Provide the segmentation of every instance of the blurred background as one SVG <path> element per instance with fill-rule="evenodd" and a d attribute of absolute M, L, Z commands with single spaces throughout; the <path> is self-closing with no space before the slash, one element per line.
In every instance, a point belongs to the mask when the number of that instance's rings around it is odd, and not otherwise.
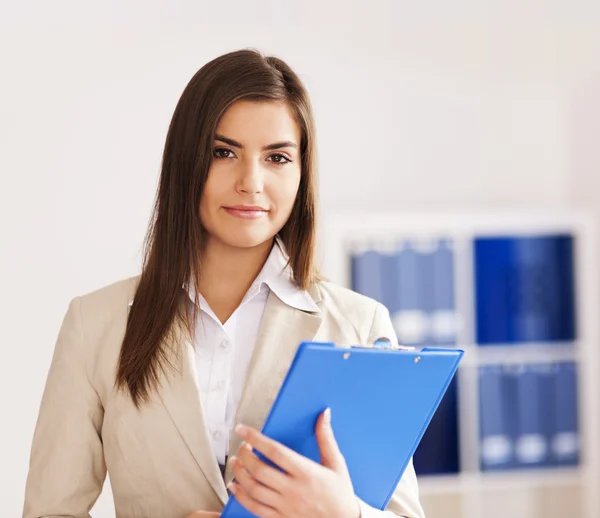
<path fill-rule="evenodd" d="M 1 1 L 0 6 L 0 141 L 1 308 L 4 361 L 0 363 L 0 505 L 3 516 L 20 516 L 30 447 L 39 404 L 58 329 L 70 298 L 139 272 L 141 247 L 155 192 L 166 131 L 180 93 L 198 68 L 221 53 L 250 46 L 285 59 L 300 75 L 312 95 L 318 130 L 323 237 L 320 255 L 327 276 L 382 301 L 390 309 L 399 338 L 403 343 L 462 348 L 467 352 L 458 374 L 436 413 L 414 458 L 427 517 L 600 517 L 600 406 L 598 336 L 598 209 L 600 195 L 600 3 L 582 0 L 388 1 L 231 1 L 226 3 L 189 1 Z M 91 514 L 96 518 L 114 517 L 109 484 Z"/>

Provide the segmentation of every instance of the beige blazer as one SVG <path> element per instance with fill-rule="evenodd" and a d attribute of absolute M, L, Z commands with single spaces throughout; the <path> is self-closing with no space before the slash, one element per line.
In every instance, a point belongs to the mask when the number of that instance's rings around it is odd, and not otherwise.
<path fill-rule="evenodd" d="M 42 400 L 32 446 L 23 513 L 24 518 L 53 517 L 86 517 L 101 492 L 107 471 L 113 492 L 116 516 L 124 518 L 183 518 L 194 510 L 221 511 L 228 498 L 226 483 L 232 479 L 231 468 L 227 467 L 224 482 L 213 452 L 194 375 L 193 350 L 187 333 L 181 328 L 176 329 L 175 338 L 184 354 L 178 355 L 179 373 L 168 372 L 161 378 L 161 389 L 138 411 L 124 392 L 114 391 L 114 377 L 129 307 L 133 299 L 138 278 L 134 277 L 111 285 L 71 301 L 59 333 Z M 286 305 L 272 291 L 269 296 L 241 402 L 235 420 L 260 429 L 288 370 L 299 342 L 305 340 L 335 341 L 342 343 L 371 343 L 377 338 L 390 335 L 392 328 L 387 310 L 375 301 L 329 283 L 320 283 L 310 291 L 321 312 L 305 312 Z M 397 514 L 411 518 L 423 518 L 424 513 L 419 502 L 416 475 L 411 461 L 387 509 Z M 231 452 L 238 451 L 239 439 L 235 434 L 229 447 Z"/>

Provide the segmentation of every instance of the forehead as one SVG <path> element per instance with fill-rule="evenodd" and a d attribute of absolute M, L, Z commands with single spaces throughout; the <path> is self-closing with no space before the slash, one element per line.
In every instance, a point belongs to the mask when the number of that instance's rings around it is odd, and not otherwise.
<path fill-rule="evenodd" d="M 300 129 L 297 123 L 292 110 L 288 103 L 280 102 L 272 102 L 238 101 L 229 107 L 223 115 L 217 127 L 217 133 L 240 142 L 245 145 L 251 145 L 255 143 L 259 145 L 267 145 L 278 141 L 289 140 L 299 144 L 300 136 Z"/>

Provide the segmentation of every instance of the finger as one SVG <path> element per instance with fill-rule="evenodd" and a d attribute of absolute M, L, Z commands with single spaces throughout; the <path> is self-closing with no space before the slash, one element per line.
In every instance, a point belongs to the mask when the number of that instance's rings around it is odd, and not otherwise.
<path fill-rule="evenodd" d="M 345 469 L 345 462 L 334 435 L 333 429 L 331 425 L 331 411 L 328 407 L 319 417 L 315 428 L 315 432 L 321 456 L 321 464 L 335 471 Z"/>
<path fill-rule="evenodd" d="M 253 453 L 251 445 L 244 443 L 240 449 L 237 458 L 232 458 L 232 462 L 238 464 L 248 472 L 256 480 L 262 484 L 267 486 L 279 493 L 283 493 L 290 486 L 291 478 L 285 473 L 274 467 L 267 464 L 260 459 Z"/>
<path fill-rule="evenodd" d="M 269 460 L 284 471 L 292 476 L 296 476 L 305 473 L 312 468 L 311 463 L 309 460 L 283 445 L 265 436 L 256 429 L 242 425 L 238 425 L 235 432 L 255 449 L 261 453 Z"/>
<path fill-rule="evenodd" d="M 232 471 L 236 482 L 252 499 L 267 506 L 274 508 L 279 508 L 281 503 L 282 497 L 277 491 L 261 483 L 252 476 L 250 472 L 245 469 L 241 464 L 239 460 L 234 457 L 231 462 L 232 466 Z"/>
<path fill-rule="evenodd" d="M 228 486 L 228 488 L 233 494 L 238 502 L 245 508 L 253 514 L 261 518 L 279 518 L 282 516 L 277 510 L 262 503 L 252 498 L 239 483 L 231 482 Z"/>

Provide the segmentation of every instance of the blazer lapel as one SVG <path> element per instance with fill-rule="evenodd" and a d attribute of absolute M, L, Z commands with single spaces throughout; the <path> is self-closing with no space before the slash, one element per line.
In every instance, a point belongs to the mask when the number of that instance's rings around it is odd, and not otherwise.
<path fill-rule="evenodd" d="M 313 340 L 322 322 L 321 314 L 303 311 L 289 306 L 279 299 L 274 292 L 270 292 L 263 316 L 257 341 L 247 374 L 242 397 L 236 414 L 235 425 L 242 423 L 260 430 L 276 397 L 291 364 L 300 342 Z M 242 441 L 234 431 L 230 437 L 229 456 L 236 455 Z M 228 462 L 225 475 L 226 484 L 232 480 L 231 468 Z M 318 293 L 315 287 L 311 294 L 318 303 Z"/>
<path fill-rule="evenodd" d="M 204 418 L 204 411 L 198 389 L 195 381 L 194 352 L 187 332 L 183 330 L 184 326 L 178 325 L 173 335 L 173 346 L 168 350 L 173 351 L 170 359 L 174 366 L 178 366 L 178 372 L 169 371 L 161 376 L 161 387 L 158 393 L 166 409 L 193 457 L 221 501 L 225 503 L 228 497 L 226 488 L 215 456 L 212 449 L 208 428 Z"/>

